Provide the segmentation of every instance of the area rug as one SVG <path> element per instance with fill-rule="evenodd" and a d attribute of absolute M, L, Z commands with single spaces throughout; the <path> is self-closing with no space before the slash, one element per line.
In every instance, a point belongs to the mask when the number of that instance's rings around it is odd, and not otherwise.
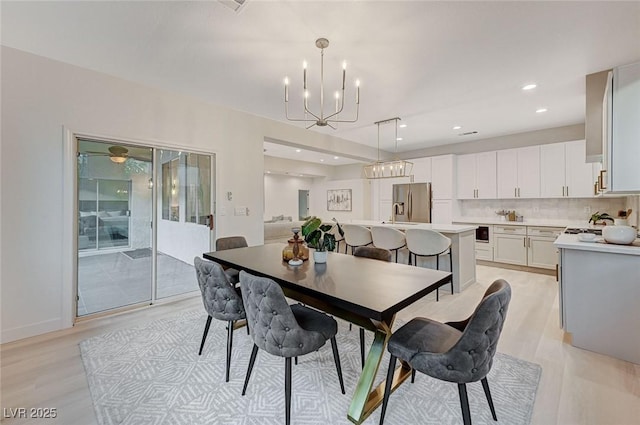
<path fill-rule="evenodd" d="M 141 249 L 137 249 L 128 251 L 123 251 L 122 253 L 131 259 L 135 259 L 144 258 L 150 257 L 152 252 L 150 248 L 139 248 Z"/>
<path fill-rule="evenodd" d="M 202 356 L 197 355 L 206 318 L 204 311 L 194 310 L 134 328 L 110 332 L 81 342 L 80 347 L 98 423 L 102 425 L 122 424 L 139 425 L 221 424 L 258 425 L 284 423 L 284 359 L 259 351 L 246 396 L 240 396 L 252 343 L 244 328 L 235 332 L 229 383 L 224 382 L 226 333 L 225 323 L 213 320 Z M 317 352 L 300 357 L 292 372 L 292 424 L 307 425 L 351 424 L 345 416 L 361 370 L 357 327 L 350 331 L 347 323 L 339 320 L 338 346 L 342 364 L 346 395 L 341 394 L 330 346 L 326 344 Z M 415 384 L 405 383 L 391 396 L 384 424 L 412 424 L 457 425 L 462 423 L 457 386 L 418 374 Z M 513 425 L 529 425 L 541 372 L 541 366 L 497 352 L 492 370 L 488 376 L 499 423 Z M 494 424 L 480 382 L 467 385 L 473 425 Z M 379 382 L 383 381 L 389 360 L 385 355 L 378 374 Z M 378 424 L 379 408 L 363 423 Z M 370 332 L 366 342 L 371 342 Z"/>

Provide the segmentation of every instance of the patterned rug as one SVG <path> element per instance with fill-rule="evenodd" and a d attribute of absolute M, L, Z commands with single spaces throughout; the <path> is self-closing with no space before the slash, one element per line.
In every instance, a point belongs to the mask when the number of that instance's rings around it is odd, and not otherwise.
<path fill-rule="evenodd" d="M 123 424 L 139 425 L 166 424 L 264 425 L 284 423 L 284 359 L 259 351 L 246 396 L 242 397 L 241 393 L 252 343 L 244 328 L 235 332 L 229 383 L 224 383 L 226 334 L 225 323 L 213 320 L 202 356 L 197 355 L 206 318 L 205 312 L 197 310 L 188 312 L 131 329 L 115 331 L 80 342 L 80 348 L 98 421 L 100 425 Z M 300 357 L 292 372 L 292 424 L 319 425 L 350 424 L 346 414 L 361 369 L 357 327 L 349 332 L 347 323 L 339 320 L 338 346 L 342 364 L 346 395 L 341 394 L 329 342 L 317 352 Z M 390 398 L 385 424 L 462 424 L 457 385 L 436 380 L 418 373 L 415 384 L 405 382 Z M 529 425 L 541 372 L 541 366 L 499 353 L 495 357 L 492 370 L 488 376 L 499 423 L 513 425 Z M 494 424 L 480 382 L 467 385 L 473 425 Z M 389 359 L 385 355 L 379 371 L 379 383 L 385 377 Z M 363 423 L 378 424 L 379 408 Z M 371 333 L 367 334 L 367 342 L 371 343 Z"/>

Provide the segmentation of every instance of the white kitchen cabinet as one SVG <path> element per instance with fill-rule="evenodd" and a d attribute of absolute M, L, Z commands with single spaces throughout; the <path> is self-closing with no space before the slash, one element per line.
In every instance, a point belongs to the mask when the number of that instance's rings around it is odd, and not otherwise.
<path fill-rule="evenodd" d="M 522 148 L 503 150 L 497 152 L 497 162 L 498 198 L 502 199 L 523 198 L 540 198 L 540 146 L 531 146 Z"/>
<path fill-rule="evenodd" d="M 476 199 L 476 154 L 469 154 L 467 155 L 461 155 L 457 157 L 457 199 Z"/>
<path fill-rule="evenodd" d="M 432 196 L 433 200 L 453 199 L 454 197 L 455 177 L 456 179 L 454 155 L 444 155 L 442 156 L 431 157 L 431 170 Z"/>
<path fill-rule="evenodd" d="M 603 167 L 600 188 L 606 193 L 634 193 L 640 191 L 640 174 L 638 170 L 638 158 L 640 158 L 640 118 L 640 66 L 640 62 L 614 68 L 610 76 L 605 95 L 603 109 L 604 113 L 603 132 Z"/>
<path fill-rule="evenodd" d="M 496 151 L 457 156 L 457 199 L 495 199 L 497 195 L 496 168 Z"/>
<path fill-rule="evenodd" d="M 494 261 L 511 264 L 522 265 L 527 265 L 526 226 L 493 225 L 493 232 Z"/>
<path fill-rule="evenodd" d="M 432 217 L 431 221 L 435 224 L 451 224 L 453 217 L 453 200 L 432 200 Z"/>
<path fill-rule="evenodd" d="M 418 183 L 431 182 L 432 175 L 431 164 L 431 160 L 430 156 L 425 158 L 419 158 L 408 160 L 413 163 L 413 168 L 412 172 L 413 178 L 413 182 Z"/>
<path fill-rule="evenodd" d="M 554 244 L 557 237 L 565 230 L 561 228 L 537 227 L 527 226 L 527 244 L 528 260 L 527 265 L 533 267 L 551 269 L 555 269 L 558 261 L 558 252 Z"/>
<path fill-rule="evenodd" d="M 563 197 L 574 198 L 585 198 L 594 196 L 593 179 L 593 165 L 586 162 L 586 147 L 584 140 L 544 145 L 540 146 L 540 166 L 541 198 L 559 198 Z"/>

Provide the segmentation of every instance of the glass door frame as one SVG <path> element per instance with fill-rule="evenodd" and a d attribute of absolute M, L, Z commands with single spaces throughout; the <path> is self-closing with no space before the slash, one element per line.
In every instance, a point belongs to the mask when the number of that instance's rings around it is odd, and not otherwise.
<path fill-rule="evenodd" d="M 70 254 L 70 261 L 66 262 L 64 275 L 69 277 L 71 284 L 65 292 L 69 295 L 70 303 L 65 303 L 64 310 L 69 311 L 70 315 L 65 321 L 69 320 L 69 325 L 103 316 L 112 315 L 150 305 L 167 303 L 194 297 L 197 293 L 197 286 L 194 291 L 157 299 L 157 232 L 158 208 L 157 204 L 158 192 L 157 178 L 159 173 L 158 158 L 158 152 L 163 149 L 175 150 L 190 153 L 205 155 L 209 156 L 211 169 L 210 178 L 210 206 L 213 217 L 213 228 L 209 232 L 209 249 L 213 250 L 216 235 L 218 182 L 219 180 L 217 162 L 219 152 L 214 150 L 210 151 L 175 145 L 147 141 L 128 139 L 122 139 L 81 132 L 76 132 L 64 127 L 64 150 L 65 166 L 64 179 L 68 184 L 63 196 L 65 200 L 65 228 L 69 229 L 68 236 L 64 242 L 67 247 L 66 252 Z M 79 207 L 78 192 L 78 182 L 79 178 L 77 160 L 80 140 L 89 140 L 132 147 L 152 148 L 152 219 L 151 223 L 152 229 L 151 243 L 152 257 L 151 277 L 152 287 L 150 300 L 85 315 L 78 317 L 78 237 L 79 227 L 77 217 Z"/>

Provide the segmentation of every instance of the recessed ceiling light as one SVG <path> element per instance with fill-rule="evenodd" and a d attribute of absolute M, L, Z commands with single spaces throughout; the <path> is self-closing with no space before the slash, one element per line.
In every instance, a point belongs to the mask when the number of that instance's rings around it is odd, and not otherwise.
<path fill-rule="evenodd" d="M 461 126 L 457 125 L 453 127 L 453 130 L 458 130 L 462 128 Z"/>
<path fill-rule="evenodd" d="M 301 149 L 296 149 L 296 152 L 299 153 L 301 152 Z"/>
<path fill-rule="evenodd" d="M 397 141 L 401 141 L 404 139 L 401 137 L 397 137 L 396 139 Z"/>
<path fill-rule="evenodd" d="M 324 162 L 324 159 L 320 159 L 320 162 Z"/>
<path fill-rule="evenodd" d="M 527 84 L 522 87 L 522 90 L 526 91 L 531 90 L 537 87 L 538 86 L 534 83 L 529 83 L 531 84 Z"/>
<path fill-rule="evenodd" d="M 399 127 L 402 128 L 406 128 L 407 126 L 407 124 L 400 124 Z"/>
<path fill-rule="evenodd" d="M 268 170 L 266 172 L 269 174 L 272 172 Z"/>
<path fill-rule="evenodd" d="M 536 110 L 536 113 L 542 113 L 547 112 L 547 108 L 540 108 Z"/>
<path fill-rule="evenodd" d="M 338 156 L 334 156 L 334 157 L 332 158 L 336 160 L 340 158 Z"/>

